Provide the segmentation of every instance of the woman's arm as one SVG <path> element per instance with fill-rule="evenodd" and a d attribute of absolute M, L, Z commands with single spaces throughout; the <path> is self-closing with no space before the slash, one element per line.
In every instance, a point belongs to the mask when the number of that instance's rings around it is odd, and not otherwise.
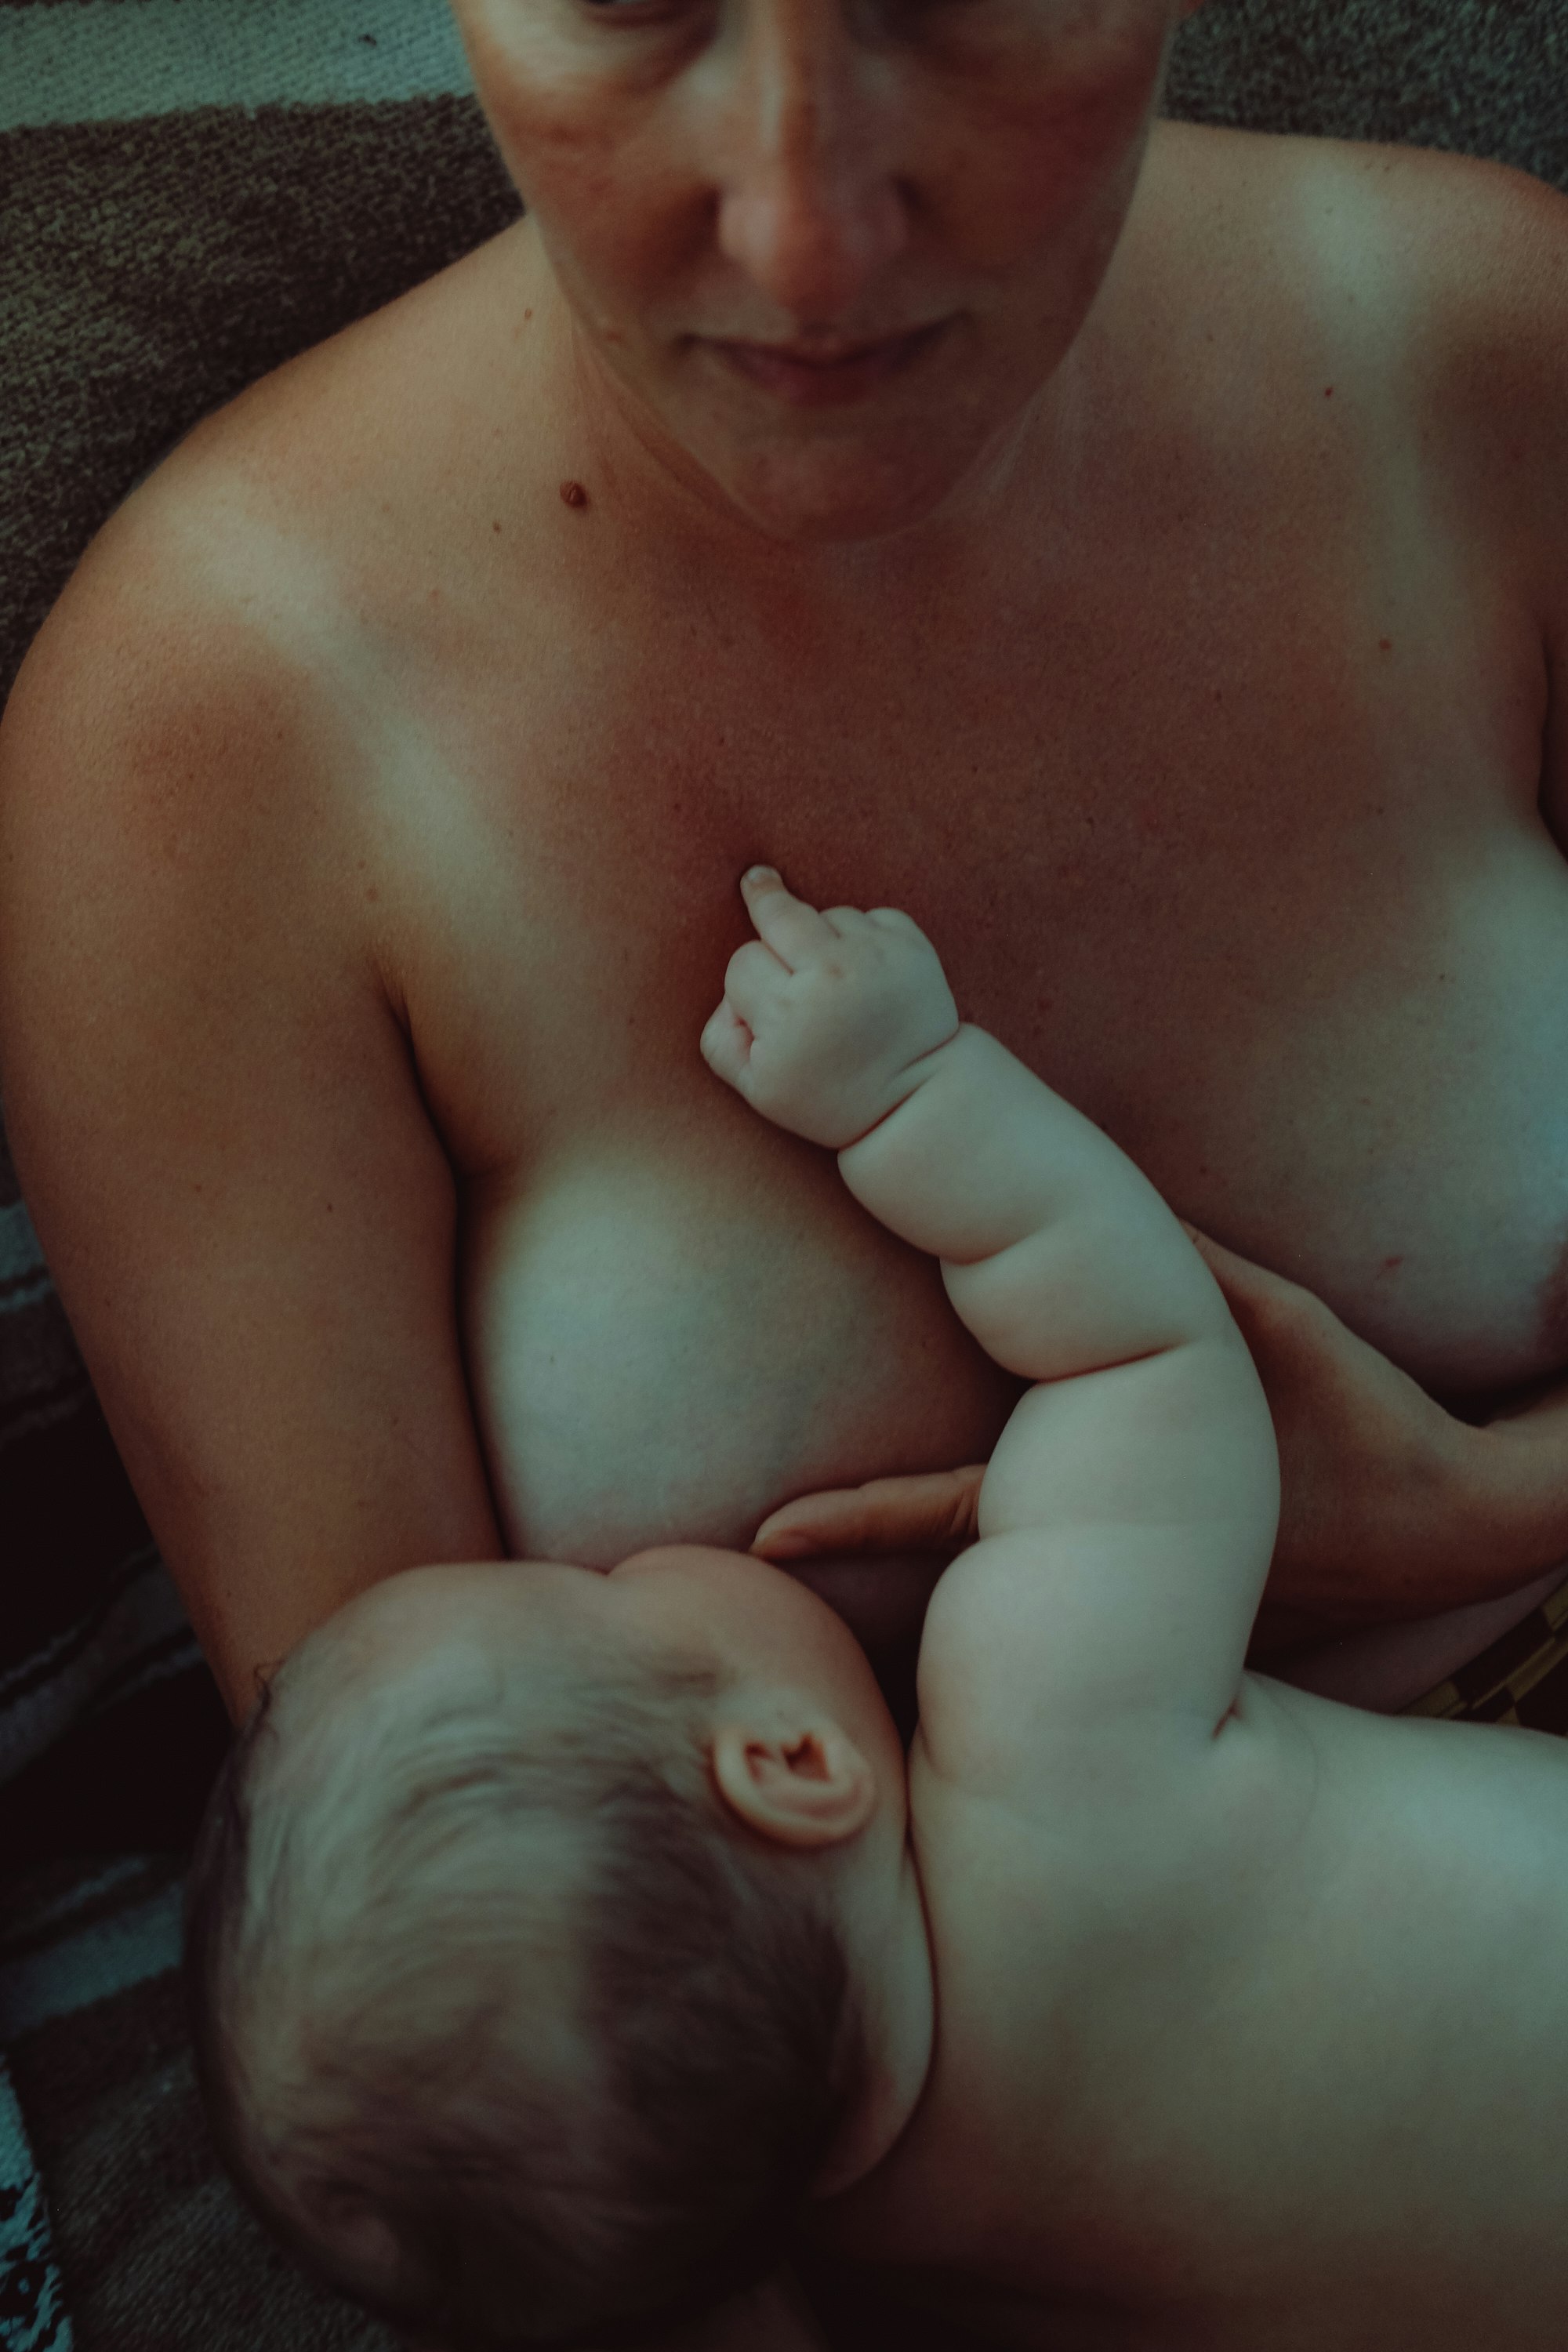
<path fill-rule="evenodd" d="M 353 828 L 335 726 L 257 624 L 207 594 L 176 546 L 134 562 L 90 555 L 29 656 L 0 730 L 0 1074 L 18 1170 L 51 1267 L 128 1470 L 233 1713 L 248 1711 L 257 1675 L 357 1590 L 418 1561 L 499 1557 L 499 1539 L 465 1384 L 454 1308 L 454 1179 L 426 1112 L 387 970 L 395 968 Z"/>
<path fill-rule="evenodd" d="M 1481 1427 L 1457 1419 L 1303 1288 L 1243 1259 L 1187 1227 L 1218 1281 L 1259 1370 L 1279 1439 L 1282 1490 L 1280 1528 L 1255 1647 L 1265 1655 L 1345 1629 L 1429 1616 L 1519 1591 L 1568 1555 L 1568 1382 L 1558 1382 Z M 773 1514 L 758 1531 L 752 1549 L 770 1559 L 799 1559 L 818 1552 L 951 1551 L 973 1538 L 983 1464 L 946 1472 L 879 1480 L 860 1488 L 800 1496 Z"/>
<path fill-rule="evenodd" d="M 1526 1586 L 1568 1554 L 1568 1389 L 1556 1387 L 1516 1412 L 1476 1427 L 1444 1410 L 1408 1376 L 1350 1330 L 1313 1295 L 1193 1232 L 1248 1344 L 1268 1395 L 1280 1451 L 1284 1504 L 1268 1596 L 1272 1608 L 1264 1636 L 1276 1643 L 1316 1630 L 1421 1617 L 1502 1596 Z"/>

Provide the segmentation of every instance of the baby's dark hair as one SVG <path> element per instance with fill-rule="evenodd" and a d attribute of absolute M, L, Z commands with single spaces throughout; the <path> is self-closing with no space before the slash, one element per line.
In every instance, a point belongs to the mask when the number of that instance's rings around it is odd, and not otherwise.
<path fill-rule="evenodd" d="M 464 1673 L 312 1700 L 301 1728 L 289 1662 L 237 1738 L 212 1798 L 187 1886 L 185 1973 L 198 2072 L 216 2146 L 246 2197 L 305 2265 L 402 2331 L 460 2352 L 640 2342 L 758 2279 L 778 2261 L 791 2224 L 864 2078 L 865 2044 L 844 1948 L 807 1863 L 764 1846 L 725 1809 L 711 1783 L 702 1728 L 716 1684 L 705 1671 L 639 1660 L 588 1668 L 533 1729 L 500 1665 L 474 1655 Z"/>

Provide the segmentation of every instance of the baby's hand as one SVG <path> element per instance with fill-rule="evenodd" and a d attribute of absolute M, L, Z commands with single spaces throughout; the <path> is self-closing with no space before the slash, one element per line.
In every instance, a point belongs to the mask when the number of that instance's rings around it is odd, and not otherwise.
<path fill-rule="evenodd" d="M 914 1066 L 954 1036 L 959 1025 L 955 1003 L 935 951 L 911 919 L 897 909 L 836 908 L 820 913 L 787 892 L 775 868 L 753 866 L 741 880 L 742 894 L 760 937 L 738 950 L 727 969 L 724 998 L 701 1033 L 701 1050 L 710 1066 L 763 1116 L 814 1142 L 842 1150 L 867 1133 L 913 1090 Z"/>

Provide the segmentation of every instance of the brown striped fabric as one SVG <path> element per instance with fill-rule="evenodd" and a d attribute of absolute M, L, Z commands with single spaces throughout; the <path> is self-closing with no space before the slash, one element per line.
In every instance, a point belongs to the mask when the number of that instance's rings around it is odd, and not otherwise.
<path fill-rule="evenodd" d="M 179 1854 L 223 1738 L 222 1716 L 99 1413 L 0 1144 L 0 2032 L 11 2070 L 0 2069 L 0 2352 L 372 2352 L 389 2339 L 298 2279 L 270 2251 L 220 2180 L 201 2127 L 174 1992 Z M 267 371 L 422 279 L 514 218 L 518 207 L 468 86 L 444 0 L 0 0 L 0 697 L 89 540 L 135 481 L 196 421 Z M 1568 187 L 1568 30 L 1561 0 L 1211 0 L 1179 39 L 1168 105 L 1186 120 L 1444 146 L 1510 162 Z M 1522 1658 L 1473 1704 L 1539 1708 L 1552 1677 L 1518 1688 Z M 29 2137 L 53 2210 L 57 2273 Z"/>
<path fill-rule="evenodd" d="M 1403 1711 L 1429 1719 L 1516 1725 L 1561 1736 L 1568 1733 L 1568 1585 L 1566 1581 L 1525 1620 L 1437 1687 Z"/>

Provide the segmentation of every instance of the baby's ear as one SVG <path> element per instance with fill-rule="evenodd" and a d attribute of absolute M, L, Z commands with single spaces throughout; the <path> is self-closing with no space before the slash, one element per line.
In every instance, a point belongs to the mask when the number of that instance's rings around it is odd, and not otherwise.
<path fill-rule="evenodd" d="M 763 1727 L 757 1718 L 738 1710 L 721 1718 L 712 1736 L 711 1760 L 715 1780 L 726 1803 L 749 1827 L 777 1843 L 801 1850 L 843 1843 L 857 1835 L 875 1812 L 878 1796 L 875 1776 L 858 1747 L 831 1717 L 816 1715 L 778 1717 Z"/>

